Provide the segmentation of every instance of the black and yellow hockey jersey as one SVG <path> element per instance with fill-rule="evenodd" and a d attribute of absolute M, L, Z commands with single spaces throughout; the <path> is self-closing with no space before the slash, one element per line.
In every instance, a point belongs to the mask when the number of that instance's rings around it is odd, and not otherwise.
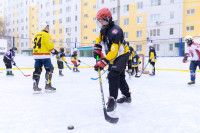
<path fill-rule="evenodd" d="M 149 53 L 149 58 L 151 61 L 152 62 L 156 62 L 156 55 L 155 48 L 153 47 L 151 47 Z"/>
<path fill-rule="evenodd" d="M 54 43 L 51 36 L 48 32 L 44 31 L 40 31 L 42 32 L 37 33 L 34 38 L 33 56 L 34 58 L 38 59 L 49 58 L 51 57 L 50 54 L 51 56 L 50 51 L 52 51 L 54 48 Z"/>
<path fill-rule="evenodd" d="M 100 44 L 101 41 L 103 41 L 105 45 L 105 50 L 108 51 L 108 52 L 105 58 L 112 64 L 115 59 L 120 56 L 126 53 L 128 53 L 129 49 L 129 46 L 123 43 L 125 42 L 124 39 L 123 30 L 118 26 L 113 24 L 113 26 L 106 31 L 106 32 L 101 29 L 101 30 L 98 37 L 96 39 L 96 43 L 99 44 Z"/>
<path fill-rule="evenodd" d="M 139 56 L 138 55 L 134 55 L 133 59 L 132 57 L 132 63 L 133 61 L 132 67 L 138 67 L 140 62 L 141 62 L 141 60 Z"/>
<path fill-rule="evenodd" d="M 72 56 L 71 57 L 71 61 L 78 61 L 79 60 L 77 56 L 77 52 L 73 52 Z"/>
<path fill-rule="evenodd" d="M 59 52 L 57 56 L 56 54 L 56 59 L 59 61 L 65 61 L 63 62 L 67 61 L 65 59 L 65 54 L 60 52 Z"/>

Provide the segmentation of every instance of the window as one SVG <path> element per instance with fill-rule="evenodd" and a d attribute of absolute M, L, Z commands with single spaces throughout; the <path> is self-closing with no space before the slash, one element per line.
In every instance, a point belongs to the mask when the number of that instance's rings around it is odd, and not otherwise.
<path fill-rule="evenodd" d="M 87 29 L 87 25 L 84 25 L 84 29 Z"/>
<path fill-rule="evenodd" d="M 187 10 L 187 15 L 193 15 L 195 13 L 195 9 L 189 9 L 191 10 Z"/>
<path fill-rule="evenodd" d="M 151 0 L 151 6 L 156 6 L 161 5 L 161 0 Z"/>
<path fill-rule="evenodd" d="M 96 21 L 96 17 L 93 17 L 93 21 Z"/>
<path fill-rule="evenodd" d="M 159 51 L 159 46 L 161 45 L 157 44 L 155 44 L 154 43 L 155 51 Z"/>
<path fill-rule="evenodd" d="M 110 9 L 111 13 L 111 14 L 115 14 L 116 12 L 116 8 L 112 8 Z"/>
<path fill-rule="evenodd" d="M 143 2 L 138 2 L 137 5 L 137 9 L 143 9 Z"/>
<path fill-rule="evenodd" d="M 174 28 L 170 28 L 170 33 L 168 34 L 173 35 L 174 33 Z"/>
<path fill-rule="evenodd" d="M 128 39 L 128 32 L 124 32 L 124 38 L 127 39 Z"/>
<path fill-rule="evenodd" d="M 69 27 L 67 28 L 66 29 L 66 33 L 71 33 L 71 28 Z"/>
<path fill-rule="evenodd" d="M 84 6 L 87 6 L 88 5 L 87 1 L 85 4 L 84 2 Z"/>
<path fill-rule="evenodd" d="M 66 23 L 72 22 L 71 21 L 71 17 L 67 17 L 66 19 Z"/>
<path fill-rule="evenodd" d="M 88 16 L 88 14 L 84 14 L 84 17 L 87 18 Z"/>
<path fill-rule="evenodd" d="M 96 29 L 93 29 L 93 32 L 96 32 Z"/>
<path fill-rule="evenodd" d="M 170 3 L 174 3 L 174 0 L 170 0 Z"/>
<path fill-rule="evenodd" d="M 104 4 L 104 0 L 101 0 L 101 3 Z"/>
<path fill-rule="evenodd" d="M 55 34 L 55 30 L 53 30 L 53 34 Z"/>
<path fill-rule="evenodd" d="M 170 11 L 170 19 L 174 19 L 174 11 Z"/>
<path fill-rule="evenodd" d="M 75 37 L 75 42 L 77 42 L 77 37 Z"/>
<path fill-rule="evenodd" d="M 46 16 L 49 16 L 51 14 L 48 12 L 46 12 Z"/>
<path fill-rule="evenodd" d="M 59 42 L 59 46 L 62 46 L 62 39 L 60 39 Z"/>
<path fill-rule="evenodd" d="M 136 31 L 136 36 L 137 38 L 141 38 L 142 36 L 142 31 Z"/>
<path fill-rule="evenodd" d="M 160 19 L 160 14 L 152 14 L 150 15 L 152 23 L 153 22 L 161 20 Z"/>
<path fill-rule="evenodd" d="M 60 0 L 59 3 L 60 4 L 62 4 L 62 0 Z"/>
<path fill-rule="evenodd" d="M 77 14 L 75 17 L 75 21 L 77 21 Z"/>
<path fill-rule="evenodd" d="M 153 29 L 151 30 L 150 31 L 150 36 L 160 36 L 160 29 Z"/>
<path fill-rule="evenodd" d="M 124 8 L 124 13 L 128 12 L 129 10 L 129 5 L 125 5 Z"/>
<path fill-rule="evenodd" d="M 59 19 L 59 23 L 61 24 L 62 23 L 62 19 Z"/>
<path fill-rule="evenodd" d="M 124 19 L 124 25 L 129 25 L 129 18 L 125 18 L 127 19 Z"/>
<path fill-rule="evenodd" d="M 187 26 L 186 29 L 186 31 L 194 31 L 194 26 Z"/>
<path fill-rule="evenodd" d="M 76 4 L 75 6 L 75 10 L 76 12 L 78 8 Z"/>
<path fill-rule="evenodd" d="M 60 14 L 62 14 L 62 9 L 60 9 Z"/>
<path fill-rule="evenodd" d="M 137 24 L 142 24 L 143 20 L 143 17 L 141 16 L 139 17 L 137 17 Z"/>
<path fill-rule="evenodd" d="M 71 12 L 71 6 L 67 6 L 69 7 L 66 7 L 66 12 Z"/>
<path fill-rule="evenodd" d="M 53 20 L 53 25 L 55 25 L 55 20 Z"/>
<path fill-rule="evenodd" d="M 84 36 L 84 40 L 87 40 L 87 36 Z"/>
<path fill-rule="evenodd" d="M 96 5 L 93 5 L 93 9 L 96 9 Z"/>
<path fill-rule="evenodd" d="M 75 32 L 77 32 L 77 26 L 75 26 Z"/>
<path fill-rule="evenodd" d="M 136 50 L 137 52 L 141 52 L 142 50 L 142 45 L 136 45 Z"/>
<path fill-rule="evenodd" d="M 62 34 L 62 29 L 59 29 L 59 34 Z"/>
<path fill-rule="evenodd" d="M 169 51 L 173 51 L 173 44 L 169 44 Z"/>

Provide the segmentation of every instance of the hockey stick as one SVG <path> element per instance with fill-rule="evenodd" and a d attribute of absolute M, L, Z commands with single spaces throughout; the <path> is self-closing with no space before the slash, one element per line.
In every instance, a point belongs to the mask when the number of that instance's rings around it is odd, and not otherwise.
<path fill-rule="evenodd" d="M 144 68 L 139 76 L 134 76 L 138 78 L 141 77 L 141 76 L 145 70 L 149 63 L 149 61 Z"/>
<path fill-rule="evenodd" d="M 19 70 L 20 70 L 20 71 L 23 75 L 27 77 L 28 76 L 32 76 L 30 74 L 26 75 L 24 73 L 15 65 L 18 69 Z"/>
<path fill-rule="evenodd" d="M 67 67 L 71 70 L 71 67 L 65 63 Z"/>
<path fill-rule="evenodd" d="M 94 67 L 92 66 L 91 66 L 83 62 L 79 62 L 82 63 L 90 67 Z"/>
<path fill-rule="evenodd" d="M 100 78 L 98 77 L 96 78 L 91 78 L 91 80 L 96 80 Z M 105 73 L 107 73 L 105 72 L 109 70 L 108 69 L 104 71 L 101 75 L 101 76 Z"/>
<path fill-rule="evenodd" d="M 104 98 L 104 94 L 103 90 L 102 83 L 101 75 L 100 68 L 98 68 L 99 78 L 100 87 L 102 99 L 102 101 L 104 116 L 105 120 L 111 123 L 116 124 L 118 122 L 119 118 L 113 118 L 109 116 L 108 115 L 106 111 L 105 102 Z M 97 60 L 99 60 L 99 58 L 97 55 Z"/>

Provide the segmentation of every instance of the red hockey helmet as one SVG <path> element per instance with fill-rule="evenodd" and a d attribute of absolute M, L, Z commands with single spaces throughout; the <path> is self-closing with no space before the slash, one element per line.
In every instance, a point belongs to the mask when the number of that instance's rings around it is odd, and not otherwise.
<path fill-rule="evenodd" d="M 112 18 L 112 15 L 109 9 L 107 8 L 103 8 L 101 9 L 97 12 L 97 16 L 96 17 L 98 21 L 102 19 L 106 20 L 107 21 L 108 21 Z M 108 19 L 109 19 L 109 20 L 108 20 Z"/>

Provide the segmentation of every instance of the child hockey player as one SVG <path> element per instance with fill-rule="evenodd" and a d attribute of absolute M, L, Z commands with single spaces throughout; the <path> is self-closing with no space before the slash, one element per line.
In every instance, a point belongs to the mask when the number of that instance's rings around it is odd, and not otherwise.
<path fill-rule="evenodd" d="M 199 44 L 194 42 L 192 36 L 187 36 L 185 39 L 186 45 L 187 43 L 186 55 L 183 60 L 183 63 L 186 63 L 187 61 L 188 56 L 191 56 L 192 58 L 191 62 L 190 63 L 190 68 L 189 66 L 190 71 L 191 81 L 187 83 L 190 84 L 188 85 L 195 84 L 195 75 L 197 66 L 199 66 L 200 69 L 200 58 L 199 60 L 200 54 L 200 46 Z"/>
<path fill-rule="evenodd" d="M 6 53 L 4 56 L 3 60 L 5 64 L 7 73 L 5 74 L 8 76 L 14 76 L 14 74 L 12 72 L 12 63 L 15 67 L 16 63 L 14 62 L 15 52 L 18 50 L 16 49 L 18 48 L 14 47 L 7 52 Z"/>
<path fill-rule="evenodd" d="M 148 44 L 149 48 L 149 61 L 148 62 L 150 63 L 152 72 L 148 75 L 153 76 L 155 75 L 155 68 L 156 56 L 156 52 L 154 47 L 152 43 L 150 43 Z"/>
<path fill-rule="evenodd" d="M 57 62 L 59 71 L 59 76 L 64 76 L 62 73 L 63 68 L 64 68 L 63 64 L 63 60 L 67 65 L 66 59 L 65 61 L 65 57 L 64 48 L 60 48 L 60 53 L 59 51 L 58 55 L 56 55 Z"/>
<path fill-rule="evenodd" d="M 73 71 L 76 72 L 80 72 L 78 69 L 78 67 L 80 64 L 77 64 L 77 60 L 79 63 L 82 62 L 78 59 L 77 54 L 78 49 L 76 48 L 75 48 L 71 58 L 71 61 L 74 65 Z"/>
<path fill-rule="evenodd" d="M 132 71 L 132 62 L 133 64 L 132 59 L 133 57 L 135 53 L 134 54 L 134 50 L 130 45 L 129 48 L 129 54 L 128 67 L 128 73 L 130 78 Z M 129 42 L 128 43 L 129 45 Z"/>
<path fill-rule="evenodd" d="M 138 75 L 138 67 L 140 63 L 141 65 L 141 60 L 136 51 L 135 50 L 135 54 L 132 59 L 133 64 L 132 65 L 132 71 L 131 75 L 134 75 L 134 69 L 135 71 L 135 77 L 139 76 Z"/>

